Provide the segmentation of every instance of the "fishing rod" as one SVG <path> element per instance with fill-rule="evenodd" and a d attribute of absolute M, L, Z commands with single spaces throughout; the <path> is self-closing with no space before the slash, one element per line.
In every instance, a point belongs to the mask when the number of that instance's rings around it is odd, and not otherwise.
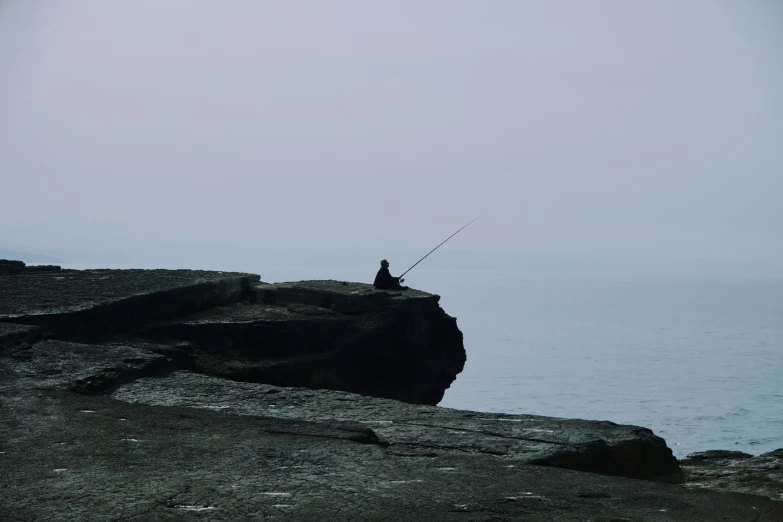
<path fill-rule="evenodd" d="M 407 270 L 403 274 L 399 276 L 399 280 L 400 279 L 411 270 L 441 246 L 465 228 L 475 221 L 480 218 L 483 214 L 472 220 L 447 238 L 428 253 Z"/>

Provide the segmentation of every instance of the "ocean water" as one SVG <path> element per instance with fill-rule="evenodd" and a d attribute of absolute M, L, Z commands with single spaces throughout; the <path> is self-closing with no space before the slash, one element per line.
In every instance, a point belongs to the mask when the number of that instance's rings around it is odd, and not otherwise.
<path fill-rule="evenodd" d="M 458 319 L 469 359 L 463 372 L 448 391 L 440 405 L 481 411 L 537 414 L 549 416 L 604 420 L 648 427 L 665 439 L 677 457 L 710 449 L 731 449 L 757 454 L 783 447 L 783 282 L 700 280 L 658 280 L 598 278 L 590 280 L 530 277 L 479 271 L 459 274 L 428 273 L 429 286 L 443 295 L 442 306 Z"/>
<path fill-rule="evenodd" d="M 458 320 L 467 353 L 466 367 L 446 393 L 440 406 L 489 412 L 523 413 L 559 417 L 604 420 L 647 427 L 665 439 L 677 457 L 710 449 L 728 449 L 758 454 L 783 447 L 783 280 L 679 278 L 618 276 L 572 277 L 505 269 L 417 269 L 405 283 L 441 296 L 441 306 Z M 244 266 L 198 267 L 262 273 L 269 282 L 327 278 L 372 282 L 375 269 L 286 266 Z"/>

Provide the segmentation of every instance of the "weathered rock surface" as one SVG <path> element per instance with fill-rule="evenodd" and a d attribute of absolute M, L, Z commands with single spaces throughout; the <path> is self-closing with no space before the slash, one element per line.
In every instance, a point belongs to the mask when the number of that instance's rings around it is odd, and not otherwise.
<path fill-rule="evenodd" d="M 186 271 L 63 271 L 58 274 L 19 274 L 3 277 L 0 301 L 0 355 L 0 488 L 6 520 L 242 520 L 265 518 L 289 520 L 749 520 L 783 520 L 783 505 L 766 497 L 708 491 L 623 477 L 678 481 L 682 474 L 666 443 L 646 429 L 603 422 L 467 412 L 321 389 L 291 388 L 278 385 L 267 368 L 287 369 L 289 376 L 327 375 L 304 385 L 350 388 L 362 384 L 338 365 L 370 372 L 376 381 L 397 376 L 374 368 L 372 363 L 395 364 L 412 375 L 406 385 L 434 396 L 420 381 L 428 370 L 447 387 L 464 362 L 461 337 L 454 321 L 437 306 L 437 297 L 421 292 L 378 292 L 365 285 L 318 282 L 266 285 L 258 283 L 258 276 Z M 393 384 L 374 385 L 376 394 L 395 393 Z"/>
<path fill-rule="evenodd" d="M 769 521 L 781 519 L 780 505 L 764 497 L 721 493 L 536 466 L 512 466 L 495 457 L 451 451 L 446 448 L 426 454 L 394 453 L 393 448 L 374 443 L 369 436 L 336 425 L 293 422 L 283 419 L 233 415 L 201 409 L 128 404 L 101 397 L 35 394 L 20 397 L 3 408 L 10 415 L 0 424 L 3 504 L 4 517 L 12 521 L 173 520 L 252 520 L 270 518 L 283 520 L 524 520 Z"/>
<path fill-rule="evenodd" d="M 606 423 L 467 412 L 366 397 L 337 391 L 297 389 L 230 381 L 171 369 L 172 361 L 143 347 L 119 345 L 89 345 L 52 340 L 25 349 L 27 357 L 0 356 L 0 460 L 4 518 L 13 521 L 64 520 L 245 520 L 268 518 L 287 520 L 524 520 L 775 521 L 783 517 L 783 506 L 765 497 L 688 489 L 681 486 L 530 465 L 602 436 L 608 448 L 636 437 L 654 437 L 645 430 Z"/>
<path fill-rule="evenodd" d="M 772 499 L 783 500 L 783 448 L 757 456 L 735 451 L 715 450 L 691 454 L 679 463 L 686 475 L 686 487 L 705 488 L 723 491 L 768 495 Z"/>
<path fill-rule="evenodd" d="M 0 322 L 40 325 L 59 339 L 90 339 L 139 326 L 153 320 L 170 318 L 246 298 L 251 284 L 260 280 L 258 275 L 184 270 L 64 270 L 54 273 L 36 273 L 2 277 L 0 299 Z"/>
<path fill-rule="evenodd" d="M 6 361 L 0 372 L 4 378 L 0 385 L 0 390 L 12 389 L 19 393 L 26 389 L 72 391 L 90 394 L 96 394 L 106 392 L 125 382 L 130 382 L 142 376 L 159 375 L 174 369 L 171 360 L 150 350 L 150 346 L 96 345 L 47 340 L 31 345 L 23 345 L 11 350 L 9 354 L 12 361 Z"/>
<path fill-rule="evenodd" d="M 334 391 L 287 388 L 252 383 L 232 382 L 187 372 L 176 372 L 163 379 L 152 378 L 140 379 L 120 387 L 111 396 L 124 401 L 166 406 L 181 406 L 214 409 L 237 415 L 272 416 L 294 420 L 299 419 L 315 422 L 352 421 L 371 427 L 381 440 L 393 445 L 398 451 L 427 454 L 440 449 L 476 454 L 494 455 L 512 463 L 545 465 L 612 475 L 679 482 L 681 473 L 664 442 L 647 429 L 602 422 L 520 415 L 489 414 L 410 404 Z"/>
<path fill-rule="evenodd" d="M 43 330 L 36 326 L 4 323 L 0 323 L 0 353 L 6 350 L 22 345 L 29 346 L 30 343 L 43 337 Z"/>

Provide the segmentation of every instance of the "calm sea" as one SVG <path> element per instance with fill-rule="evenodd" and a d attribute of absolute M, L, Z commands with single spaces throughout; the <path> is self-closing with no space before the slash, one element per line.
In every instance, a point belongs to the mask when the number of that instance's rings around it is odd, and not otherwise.
<path fill-rule="evenodd" d="M 406 283 L 442 296 L 441 306 L 458 320 L 467 352 L 467 364 L 441 402 L 442 406 L 488 412 L 524 413 L 560 417 L 605 420 L 648 427 L 665 439 L 677 457 L 710 449 L 732 449 L 757 454 L 783 447 L 783 281 L 648 279 L 628 277 L 571 278 L 529 275 L 523 271 L 493 270 L 438 270 L 417 268 Z M 203 268 L 238 269 L 264 274 L 264 281 L 278 281 L 327 278 L 372 281 L 375 269 L 321 269 L 306 267 L 225 267 Z"/>
<path fill-rule="evenodd" d="M 662 436 L 678 457 L 709 449 L 731 449 L 757 454 L 783 447 L 783 284 L 718 281 L 686 281 L 538 280 L 488 273 L 460 274 L 451 282 L 445 274 L 431 274 L 432 284 L 445 294 L 442 305 L 455 317 L 464 333 L 469 362 L 440 405 L 451 407 L 496 412 L 524 413 L 603 420 L 645 426 Z"/>

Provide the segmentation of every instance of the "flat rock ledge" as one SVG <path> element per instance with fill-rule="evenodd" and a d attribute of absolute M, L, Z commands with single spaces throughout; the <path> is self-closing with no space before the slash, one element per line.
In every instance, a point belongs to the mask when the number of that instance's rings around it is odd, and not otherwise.
<path fill-rule="evenodd" d="M 0 458 L 4 516 L 13 521 L 64 520 L 250 520 L 272 518 L 279 520 L 533 520 L 774 521 L 783 518 L 783 504 L 762 496 L 683 488 L 679 485 L 633 479 L 549 466 L 557 460 L 585 468 L 600 463 L 588 453 L 602 447 L 604 458 L 625 443 L 657 442 L 649 430 L 610 423 L 472 412 L 412 404 L 337 391 L 294 388 L 235 381 L 179 370 L 173 360 L 152 350 L 155 345 L 86 344 L 51 339 L 7 349 L 0 358 Z"/>
<path fill-rule="evenodd" d="M 171 318 L 217 306 L 236 302 L 249 296 L 251 284 L 260 280 L 258 275 L 188 270 L 62 270 L 54 272 L 38 272 L 1 276 L 0 311 L 0 322 L 41 326 L 49 335 L 62 339 L 75 339 L 90 340 L 103 338 L 110 334 L 129 330 L 155 320 Z"/>
<path fill-rule="evenodd" d="M 470 412 L 349 393 L 359 382 L 333 368 L 353 357 L 362 360 L 354 369 L 372 372 L 375 353 L 402 352 L 379 360 L 385 365 L 418 355 L 404 370 L 416 376 L 405 384 L 415 389 L 425 370 L 457 375 L 465 359 L 456 322 L 438 307 L 438 297 L 422 292 L 379 292 L 360 284 L 323 281 L 267 285 L 251 274 L 180 271 L 63 271 L 2 276 L 0 302 L 0 484 L 7 520 L 244 520 L 274 518 L 280 520 L 746 520 L 783 520 L 783 504 L 764 496 L 682 488 L 683 474 L 664 441 L 645 428 L 603 422 Z M 293 378 L 299 388 L 281 385 L 275 371 Z M 373 389 L 381 395 L 396 388 L 384 384 Z M 392 377 L 378 370 L 369 381 Z M 323 388 L 346 384 L 349 391 Z M 306 381 L 321 372 L 323 381 Z"/>
<path fill-rule="evenodd" d="M 723 491 L 766 495 L 773 499 L 783 501 L 783 447 L 774 451 L 755 456 L 738 451 L 714 450 L 691 454 L 679 462 L 685 475 L 687 487 L 704 488 Z"/>

